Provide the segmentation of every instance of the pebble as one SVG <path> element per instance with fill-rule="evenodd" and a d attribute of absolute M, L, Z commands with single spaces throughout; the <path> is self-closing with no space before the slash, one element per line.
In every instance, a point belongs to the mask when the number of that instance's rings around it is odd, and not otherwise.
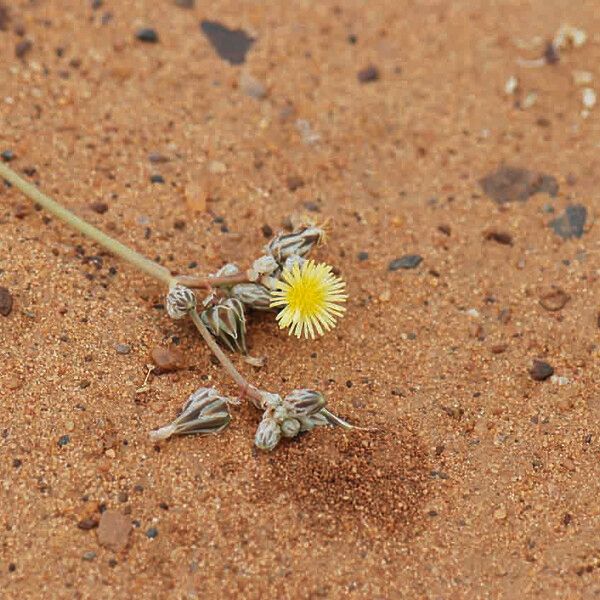
<path fill-rule="evenodd" d="M 501 506 L 495 510 L 493 515 L 495 520 L 503 520 L 507 518 L 507 512 L 505 506 Z"/>
<path fill-rule="evenodd" d="M 543 294 L 540 298 L 539 303 L 547 311 L 553 312 L 561 310 L 567 303 L 570 299 L 570 296 L 561 288 L 557 287 Z"/>
<path fill-rule="evenodd" d="M 240 74 L 239 85 L 240 89 L 247 95 L 257 100 L 264 99 L 267 95 L 267 88 L 263 83 L 256 78 L 245 71 Z"/>
<path fill-rule="evenodd" d="M 112 509 L 107 509 L 101 515 L 97 532 L 98 540 L 99 544 L 115 552 L 121 551 L 127 546 L 131 529 L 131 523 L 129 519 L 120 512 Z"/>
<path fill-rule="evenodd" d="M 409 255 L 405 255 L 399 258 L 393 260 L 389 263 L 388 268 L 389 271 L 396 271 L 400 269 L 412 269 L 417 267 L 423 260 L 422 256 L 414 254 Z"/>
<path fill-rule="evenodd" d="M 484 236 L 485 240 L 489 241 L 493 241 L 503 245 L 513 245 L 513 239 L 512 235 L 506 232 L 493 229 L 488 231 L 484 232 Z"/>
<path fill-rule="evenodd" d="M 358 260 L 362 262 L 368 260 L 369 256 L 368 252 L 364 251 L 360 251 L 357 255 Z"/>
<path fill-rule="evenodd" d="M 97 519 L 91 518 L 85 518 L 78 522 L 77 527 L 82 530 L 86 531 L 97 528 L 99 523 Z"/>
<path fill-rule="evenodd" d="M 586 207 L 580 204 L 575 204 L 567 207 L 561 216 L 551 221 L 549 225 L 557 235 L 564 239 L 579 238 L 583 236 L 585 225 L 587 218 L 587 211 Z"/>
<path fill-rule="evenodd" d="M 13 299 L 11 294 L 9 290 L 5 287 L 0 287 L 0 315 L 7 317 L 11 312 L 13 307 Z"/>
<path fill-rule="evenodd" d="M 130 353 L 131 351 L 131 347 L 129 344 L 123 343 L 118 343 L 114 346 L 117 353 L 122 355 L 126 355 Z"/>
<path fill-rule="evenodd" d="M 241 29 L 232 30 L 217 21 L 203 20 L 200 24 L 200 29 L 214 49 L 219 57 L 233 65 L 243 64 L 246 59 L 246 55 L 255 40 L 247 34 Z"/>
<path fill-rule="evenodd" d="M 58 443 L 59 447 L 63 447 L 70 443 L 70 436 L 68 435 L 64 435 L 59 438 Z"/>
<path fill-rule="evenodd" d="M 570 381 L 567 377 L 563 376 L 552 375 L 550 379 L 551 383 L 561 386 L 566 385 L 570 383 Z"/>
<path fill-rule="evenodd" d="M 582 101 L 585 108 L 590 109 L 595 106 L 597 101 L 597 97 L 596 92 L 591 88 L 587 87 L 582 90 Z"/>
<path fill-rule="evenodd" d="M 152 361 L 156 366 L 154 373 L 158 375 L 164 373 L 172 372 L 184 368 L 184 363 L 182 354 L 178 351 L 159 346 L 156 346 L 151 352 L 151 357 Z"/>
<path fill-rule="evenodd" d="M 559 189 L 558 183 L 554 177 L 539 173 L 529 171 L 525 169 L 508 166 L 503 166 L 478 181 L 485 194 L 498 204 L 503 204 L 511 202 L 524 202 L 537 193 L 546 193 L 553 197 L 557 196 Z"/>
<path fill-rule="evenodd" d="M 380 79 L 380 73 L 378 68 L 373 65 L 370 65 L 360 70 L 357 74 L 358 81 L 361 83 L 368 83 L 376 81 Z"/>
<path fill-rule="evenodd" d="M 287 186 L 289 191 L 294 192 L 305 185 L 304 181 L 301 177 L 297 176 L 289 176 L 286 181 Z"/>
<path fill-rule="evenodd" d="M 0 158 L 5 162 L 10 162 L 15 159 L 15 155 L 13 151 L 9 149 L 6 150 L 5 150 L 0 154 Z"/>
<path fill-rule="evenodd" d="M 95 559 L 97 555 L 96 556 L 96 552 L 92 551 L 86 551 L 82 556 L 83 560 L 87 561 L 91 561 Z"/>
<path fill-rule="evenodd" d="M 153 184 L 164 184 L 165 180 L 163 176 L 159 174 L 152 174 L 150 177 L 150 182 Z"/>
<path fill-rule="evenodd" d="M 160 153 L 161 152 L 150 152 L 148 156 L 149 163 L 150 162 L 154 164 L 161 164 L 169 162 L 169 157 Z"/>
<path fill-rule="evenodd" d="M 151 28 L 141 28 L 136 32 L 135 37 L 140 41 L 146 43 L 156 43 L 160 40 L 158 34 L 155 29 Z"/>
<path fill-rule="evenodd" d="M 195 0 L 174 0 L 175 5 L 181 8 L 190 9 L 194 8 L 195 6 Z"/>
<path fill-rule="evenodd" d="M 552 366 L 548 363 L 540 360 L 534 359 L 533 364 L 529 372 L 532 378 L 536 381 L 543 381 L 549 378 L 554 374 L 554 370 Z"/>
<path fill-rule="evenodd" d="M 158 529 L 154 527 L 150 527 L 146 532 L 146 535 L 148 538 L 153 539 L 157 537 L 158 535 Z"/>
<path fill-rule="evenodd" d="M 265 238 L 271 238 L 273 235 L 273 230 L 268 224 L 264 224 L 261 228 L 262 233 Z"/>
<path fill-rule="evenodd" d="M 109 208 L 107 202 L 97 201 L 90 204 L 90 208 L 95 212 L 99 214 L 103 214 L 107 212 Z"/>
<path fill-rule="evenodd" d="M 15 45 L 15 56 L 18 58 L 24 58 L 31 50 L 33 46 L 32 42 L 28 39 L 24 39 L 19 42 Z"/>

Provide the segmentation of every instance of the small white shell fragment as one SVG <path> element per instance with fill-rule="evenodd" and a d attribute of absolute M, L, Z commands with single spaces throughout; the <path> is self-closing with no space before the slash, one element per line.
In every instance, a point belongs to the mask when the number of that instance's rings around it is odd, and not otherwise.
<path fill-rule="evenodd" d="M 582 90 L 582 98 L 583 104 L 585 108 L 590 109 L 594 107 L 597 101 L 597 96 L 595 91 L 591 88 L 587 87 Z"/>
<path fill-rule="evenodd" d="M 519 83 L 518 79 L 513 75 L 508 78 L 506 82 L 504 87 L 504 91 L 506 95 L 513 95 L 516 91 L 518 89 Z"/>
<path fill-rule="evenodd" d="M 528 109 L 532 107 L 533 107 L 537 100 L 538 96 L 539 95 L 535 92 L 529 92 L 526 96 L 522 102 L 522 105 L 523 109 Z"/>
<path fill-rule="evenodd" d="M 573 81 L 577 85 L 588 85 L 592 83 L 593 77 L 592 72 L 580 70 L 576 70 L 572 72 Z"/>
<path fill-rule="evenodd" d="M 552 375 L 550 380 L 552 383 L 560 386 L 569 384 L 571 382 L 570 381 L 567 377 L 563 376 Z"/>
<path fill-rule="evenodd" d="M 578 48 L 582 46 L 586 42 L 587 38 L 586 32 L 578 28 L 568 25 L 562 25 L 557 32 L 553 41 L 553 45 L 558 49 L 565 49 L 569 47 Z"/>
<path fill-rule="evenodd" d="M 467 310 L 466 309 L 465 314 L 468 316 L 474 318 L 479 318 L 480 316 L 480 314 L 478 310 L 474 308 L 471 308 Z"/>

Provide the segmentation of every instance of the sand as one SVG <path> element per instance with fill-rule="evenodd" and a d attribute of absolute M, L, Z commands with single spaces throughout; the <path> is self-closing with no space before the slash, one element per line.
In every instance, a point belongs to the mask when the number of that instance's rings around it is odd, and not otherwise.
<path fill-rule="evenodd" d="M 188 9 L 170 0 L 90 3 L 76 0 L 4 1 L 0 17 L 0 148 L 11 167 L 100 228 L 178 273 L 209 274 L 231 259 L 245 265 L 259 255 L 268 233 L 304 213 L 317 220 L 331 219 L 329 240 L 314 256 L 337 267 L 349 287 L 348 315 L 334 332 L 314 342 L 290 339 L 269 315 L 253 316 L 248 324 L 251 353 L 268 359 L 259 371 L 235 357 L 240 369 L 260 387 L 283 393 L 305 385 L 326 392 L 330 408 L 351 422 L 380 429 L 377 433 L 320 429 L 263 455 L 252 447 L 259 414 L 249 404 L 235 409 L 232 425 L 219 436 L 179 438 L 153 445 L 147 432 L 169 421 L 193 389 L 208 384 L 232 394 L 236 391 L 189 322 L 171 322 L 162 308 L 165 289 L 38 210 L 16 190 L 0 185 L 0 283 L 14 303 L 0 315 L 0 592 L 3 598 L 591 598 L 600 594 L 598 291 L 599 106 L 585 109 L 573 71 L 590 71 L 592 89 L 600 80 L 600 13 L 595 0 L 468 1 L 200 2 Z M 175 345 L 185 358 L 185 369 L 149 378 L 149 391 L 139 394 L 154 347 Z M 586 43 L 544 62 L 545 44 L 565 22 L 586 31 Z M 482 182 L 503 166 L 524 171 L 499 190 Z M 553 366 L 554 376 L 538 381 L 529 373 L 535 358 Z M 389 263 L 408 254 L 423 257 L 414 268 L 389 270 Z M 585 207 L 585 222 L 571 222 L 563 211 L 570 205 Z M 513 94 L 504 89 L 511 76 L 519 81 Z M 218 44 L 235 41 L 229 55 Z"/>

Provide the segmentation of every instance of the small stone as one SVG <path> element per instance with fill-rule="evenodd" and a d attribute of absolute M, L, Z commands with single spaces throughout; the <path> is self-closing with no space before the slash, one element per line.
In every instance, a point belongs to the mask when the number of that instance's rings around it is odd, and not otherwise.
<path fill-rule="evenodd" d="M 96 556 L 96 552 L 92 551 L 87 551 L 82 555 L 82 559 L 86 561 L 91 561 L 95 559 L 97 555 Z"/>
<path fill-rule="evenodd" d="M 70 443 L 70 436 L 68 435 L 64 435 L 59 438 L 58 443 L 59 447 L 63 447 Z"/>
<path fill-rule="evenodd" d="M 135 37 L 140 41 L 146 43 L 156 43 L 160 40 L 158 34 L 155 29 L 151 28 L 141 28 L 136 32 Z"/>
<path fill-rule="evenodd" d="M 152 174 L 150 177 L 150 182 L 153 184 L 164 184 L 165 180 L 163 176 L 159 174 Z"/>
<path fill-rule="evenodd" d="M 513 245 L 513 240 L 512 235 L 506 232 L 493 229 L 484 232 L 484 236 L 485 240 L 489 241 L 493 241 L 503 245 Z"/>
<path fill-rule="evenodd" d="M 529 372 L 532 378 L 536 381 L 543 381 L 549 378 L 554 374 L 554 370 L 552 366 L 546 362 L 540 360 L 534 359 L 532 367 Z"/>
<path fill-rule="evenodd" d="M 154 373 L 158 375 L 179 370 L 184 368 L 184 362 L 182 354 L 180 352 L 163 347 L 157 346 L 151 352 L 151 357 L 152 361 L 156 366 Z"/>
<path fill-rule="evenodd" d="M 364 261 L 368 260 L 369 256 L 368 252 L 364 251 L 360 251 L 359 253 L 358 251 L 357 257 L 360 262 L 364 262 Z"/>
<path fill-rule="evenodd" d="M 15 45 L 15 56 L 21 59 L 25 57 L 31 50 L 33 46 L 32 42 L 28 39 L 24 39 L 19 42 Z"/>
<path fill-rule="evenodd" d="M 308 202 L 304 202 L 304 206 L 308 211 L 313 212 L 321 212 L 321 208 L 320 206 L 317 202 L 311 201 L 306 201 Z"/>
<path fill-rule="evenodd" d="M 90 204 L 90 208 L 95 212 L 99 214 L 103 214 L 107 212 L 109 208 L 108 204 L 105 202 L 99 201 L 97 201 Z"/>
<path fill-rule="evenodd" d="M 587 87 L 582 90 L 582 100 L 583 104 L 586 109 L 591 109 L 595 106 L 597 101 L 597 97 L 596 92 L 591 88 Z"/>
<path fill-rule="evenodd" d="M 502 166 L 497 171 L 486 176 L 479 181 L 484 193 L 498 204 L 504 204 L 510 202 L 524 202 L 537 193 L 546 193 L 555 198 L 560 188 L 555 178 L 551 176 L 533 172 L 519 168 L 507 166 Z"/>
<path fill-rule="evenodd" d="M 396 271 L 400 269 L 411 269 L 415 268 L 422 262 L 423 258 L 419 255 L 414 254 L 412 255 L 405 255 L 399 258 L 393 260 L 389 263 L 388 268 L 389 271 Z"/>
<path fill-rule="evenodd" d="M 185 185 L 185 197 L 187 208 L 194 213 L 201 213 L 206 211 L 207 205 L 208 192 L 206 188 L 201 186 L 197 181 L 191 181 Z"/>
<path fill-rule="evenodd" d="M 190 9 L 194 8 L 195 6 L 195 0 L 174 0 L 175 5 L 181 8 Z"/>
<path fill-rule="evenodd" d="M 97 519 L 91 518 L 85 518 L 77 523 L 77 527 L 82 530 L 86 531 L 97 528 L 99 523 Z"/>
<path fill-rule="evenodd" d="M 128 496 L 127 492 L 122 491 L 118 494 L 117 498 L 120 503 L 126 503 L 128 500 Z"/>
<path fill-rule="evenodd" d="M 242 29 L 231 30 L 217 21 L 203 20 L 200 24 L 200 28 L 220 58 L 221 58 L 233 65 L 243 64 L 246 59 L 246 54 L 256 40 L 245 33 Z"/>
<path fill-rule="evenodd" d="M 546 44 L 544 52 L 543 57 L 546 63 L 550 65 L 553 65 L 558 63 L 560 59 L 558 48 L 551 40 Z"/>
<path fill-rule="evenodd" d="M 216 174 L 221 175 L 227 173 L 227 167 L 222 161 L 211 160 L 208 164 L 208 171 L 212 174 Z"/>
<path fill-rule="evenodd" d="M 373 65 L 370 65 L 365 68 L 359 71 L 357 74 L 358 81 L 361 83 L 368 83 L 376 81 L 380 79 L 380 73 L 378 68 Z"/>
<path fill-rule="evenodd" d="M 162 154 L 158 152 L 152 152 L 148 154 L 148 161 L 154 164 L 163 164 L 169 162 L 170 159 L 165 155 Z"/>
<path fill-rule="evenodd" d="M 243 71 L 240 76 L 239 85 L 240 89 L 247 95 L 257 100 L 264 99 L 267 95 L 267 89 L 263 83 L 256 78 L 245 71 Z"/>
<path fill-rule="evenodd" d="M 557 287 L 545 293 L 541 296 L 539 301 L 541 306 L 548 311 L 553 312 L 561 310 L 567 303 L 570 299 L 570 296 L 563 290 Z"/>
<path fill-rule="evenodd" d="M 11 294 L 9 290 L 5 287 L 0 287 L 0 315 L 6 317 L 11 313 L 13 305 L 13 299 Z"/>
<path fill-rule="evenodd" d="M 13 151 L 9 149 L 6 150 L 5 150 L 0 154 L 0 158 L 5 162 L 10 162 L 15 159 L 15 155 Z"/>
<path fill-rule="evenodd" d="M 510 76 L 506 82 L 504 87 L 504 91 L 506 95 L 512 95 L 517 91 L 519 84 L 517 77 L 513 75 L 514 76 Z"/>
<path fill-rule="evenodd" d="M 304 181 L 301 177 L 297 176 L 289 176 L 286 181 L 287 185 L 289 191 L 294 192 L 305 185 Z"/>
<path fill-rule="evenodd" d="M 113 459 L 116 457 L 116 453 L 114 449 L 110 448 L 105 451 L 105 455 L 109 458 Z"/>
<path fill-rule="evenodd" d="M 500 354 L 505 352 L 507 348 L 508 347 L 506 343 L 499 343 L 491 346 L 491 352 L 494 354 Z"/>
<path fill-rule="evenodd" d="M 573 82 L 577 85 L 588 85 L 592 83 L 593 79 L 593 74 L 588 71 L 576 70 L 572 72 Z"/>
<path fill-rule="evenodd" d="M 264 224 L 261 228 L 262 233 L 265 238 L 271 238 L 273 235 L 273 230 L 268 224 Z"/>
<path fill-rule="evenodd" d="M 153 539 L 157 537 L 158 535 L 158 529 L 154 527 L 150 527 L 146 532 L 146 536 L 150 539 Z"/>
<path fill-rule="evenodd" d="M 554 231 L 558 235 L 564 239 L 579 238 L 583 236 L 585 225 L 587 218 L 587 211 L 586 207 L 580 204 L 575 204 L 567 207 L 561 216 L 551 221 L 549 225 Z"/>
<path fill-rule="evenodd" d="M 131 523 L 128 518 L 118 511 L 111 509 L 107 509 L 102 513 L 97 532 L 98 540 L 99 544 L 115 552 L 119 552 L 127 546 L 131 529 Z"/>
<path fill-rule="evenodd" d="M 115 344 L 115 349 L 118 354 L 125 355 L 129 354 L 131 351 L 131 347 L 129 344 L 123 343 L 119 343 Z"/>
<path fill-rule="evenodd" d="M 505 507 L 503 506 L 498 507 L 494 512 L 494 519 L 499 521 L 503 520 L 507 518 L 507 512 Z"/>

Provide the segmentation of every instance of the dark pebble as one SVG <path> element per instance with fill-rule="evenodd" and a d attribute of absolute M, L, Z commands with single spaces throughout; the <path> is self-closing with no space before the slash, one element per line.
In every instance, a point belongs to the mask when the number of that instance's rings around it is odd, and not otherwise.
<path fill-rule="evenodd" d="M 558 183 L 554 177 L 529 171 L 525 169 L 507 166 L 502 166 L 496 171 L 481 179 L 479 183 L 486 195 L 499 204 L 504 204 L 510 202 L 524 202 L 537 193 L 546 193 L 553 197 L 557 196 L 559 189 Z"/>
<path fill-rule="evenodd" d="M 438 231 L 439 231 L 445 235 L 448 236 L 452 235 L 451 234 L 451 228 L 450 226 L 445 224 L 442 224 L 438 226 Z"/>
<path fill-rule="evenodd" d="M 0 155 L 0 157 L 4 162 L 8 162 L 12 161 L 15 157 L 15 155 L 13 151 L 9 149 L 8 150 L 4 150 Z"/>
<path fill-rule="evenodd" d="M 380 77 L 380 73 L 378 68 L 372 65 L 371 65 L 359 71 L 357 75 L 358 81 L 361 83 L 367 83 L 377 81 Z"/>
<path fill-rule="evenodd" d="M 78 522 L 77 527 L 82 530 L 87 531 L 92 529 L 97 528 L 99 523 L 97 519 L 91 518 L 87 518 Z"/>
<path fill-rule="evenodd" d="M 140 41 L 146 43 L 156 43 L 160 40 L 158 34 L 155 29 L 149 28 L 141 28 L 136 32 L 135 37 Z"/>
<path fill-rule="evenodd" d="M 188 268 L 190 269 L 194 269 L 198 267 L 198 265 L 197 261 L 190 261 L 188 264 Z"/>
<path fill-rule="evenodd" d="M 356 35 L 355 34 L 351 34 L 347 36 L 347 42 L 353 45 L 357 43 L 358 39 Z"/>
<path fill-rule="evenodd" d="M 103 5 L 103 0 L 91 0 L 90 5 L 92 9 L 92 10 L 96 10 L 102 7 Z"/>
<path fill-rule="evenodd" d="M 273 235 L 273 230 L 268 224 L 264 224 L 261 228 L 262 233 L 265 238 L 271 238 Z"/>
<path fill-rule="evenodd" d="M 203 20 L 200 24 L 201 30 L 217 53 L 219 57 L 233 65 L 244 64 L 247 52 L 255 41 L 255 39 L 249 36 L 241 29 L 231 30 L 217 21 Z"/>
<path fill-rule="evenodd" d="M 587 218 L 587 211 L 586 207 L 580 204 L 575 204 L 567 207 L 561 216 L 551 221 L 549 225 L 557 235 L 564 239 L 575 238 L 581 238 L 584 232 L 584 229 Z"/>
<path fill-rule="evenodd" d="M 489 241 L 493 241 L 503 245 L 513 245 L 513 240 L 512 235 L 508 233 L 503 231 L 493 230 L 489 230 L 484 233 L 485 240 Z"/>
<path fill-rule="evenodd" d="M 0 315 L 7 316 L 11 313 L 13 305 L 13 299 L 11 294 L 9 290 L 5 287 L 0 287 Z"/>
<path fill-rule="evenodd" d="M 116 559 L 112 558 L 108 560 L 108 566 L 111 568 L 113 568 L 117 566 L 118 562 Z"/>
<path fill-rule="evenodd" d="M 123 343 L 119 343 L 115 344 L 115 349 L 118 354 L 125 355 L 129 354 L 131 351 L 131 347 L 129 344 Z"/>
<path fill-rule="evenodd" d="M 91 204 L 90 207 L 93 211 L 99 214 L 103 214 L 107 212 L 109 208 L 107 203 L 100 201 L 96 201 Z"/>
<path fill-rule="evenodd" d="M 10 15 L 7 8 L 4 4 L 0 3 L 0 31 L 7 31 L 10 20 Z"/>
<path fill-rule="evenodd" d="M 11 572 L 11 573 L 16 571 L 16 564 L 11 562 L 8 566 L 8 571 Z"/>
<path fill-rule="evenodd" d="M 28 39 L 24 39 L 19 42 L 15 45 L 15 56 L 18 58 L 24 58 L 31 50 L 33 46 L 32 42 Z"/>
<path fill-rule="evenodd" d="M 305 184 L 304 180 L 301 177 L 297 176 L 291 176 L 289 177 L 288 177 L 286 182 L 289 191 L 293 192 L 300 188 L 304 186 Z"/>
<path fill-rule="evenodd" d="M 70 438 L 68 435 L 64 435 L 59 438 L 58 443 L 59 447 L 62 447 L 66 445 L 70 442 Z"/>
<path fill-rule="evenodd" d="M 154 184 L 164 184 L 165 180 L 163 176 L 159 174 L 154 174 L 150 176 L 150 182 Z"/>
<path fill-rule="evenodd" d="M 422 262 L 423 258 L 419 255 L 406 255 L 399 258 L 393 260 L 389 263 L 388 268 L 389 271 L 396 271 L 400 269 L 411 269 L 415 268 Z"/>
<path fill-rule="evenodd" d="M 122 491 L 118 494 L 117 498 L 120 503 L 124 503 L 128 501 L 128 496 L 127 492 L 123 491 Z"/>
<path fill-rule="evenodd" d="M 175 5 L 181 8 L 190 9 L 194 8 L 195 6 L 195 0 L 175 0 Z"/>
<path fill-rule="evenodd" d="M 148 154 L 148 161 L 154 164 L 161 164 L 169 162 L 169 158 L 166 156 L 158 152 L 152 152 Z"/>
<path fill-rule="evenodd" d="M 16 458 L 14 458 L 12 464 L 13 468 L 19 468 L 22 466 L 22 462 L 20 459 Z"/>
<path fill-rule="evenodd" d="M 92 551 L 87 551 L 82 555 L 82 559 L 86 561 L 91 561 L 95 559 L 96 557 L 96 552 Z"/>
<path fill-rule="evenodd" d="M 186 225 L 186 224 L 185 220 L 181 219 L 176 219 L 174 222 L 174 228 L 181 231 L 181 230 L 185 229 Z"/>
<path fill-rule="evenodd" d="M 146 532 L 146 535 L 148 538 L 153 539 L 157 537 L 158 535 L 158 529 L 154 527 L 150 527 Z"/>
<path fill-rule="evenodd" d="M 369 256 L 368 252 L 364 251 L 360 251 L 357 255 L 358 260 L 362 262 L 368 260 Z"/>
<path fill-rule="evenodd" d="M 304 203 L 304 207 L 309 211 L 314 212 L 321 212 L 321 208 L 318 203 L 312 201 L 308 201 Z"/>
<path fill-rule="evenodd" d="M 554 371 L 553 367 L 549 364 L 547 362 L 535 359 L 531 368 L 529 372 L 532 378 L 537 381 L 543 381 L 547 379 L 553 375 Z"/>
<path fill-rule="evenodd" d="M 552 41 L 548 41 L 546 45 L 543 56 L 547 64 L 553 65 L 558 63 L 560 59 L 558 49 L 554 45 Z"/>

